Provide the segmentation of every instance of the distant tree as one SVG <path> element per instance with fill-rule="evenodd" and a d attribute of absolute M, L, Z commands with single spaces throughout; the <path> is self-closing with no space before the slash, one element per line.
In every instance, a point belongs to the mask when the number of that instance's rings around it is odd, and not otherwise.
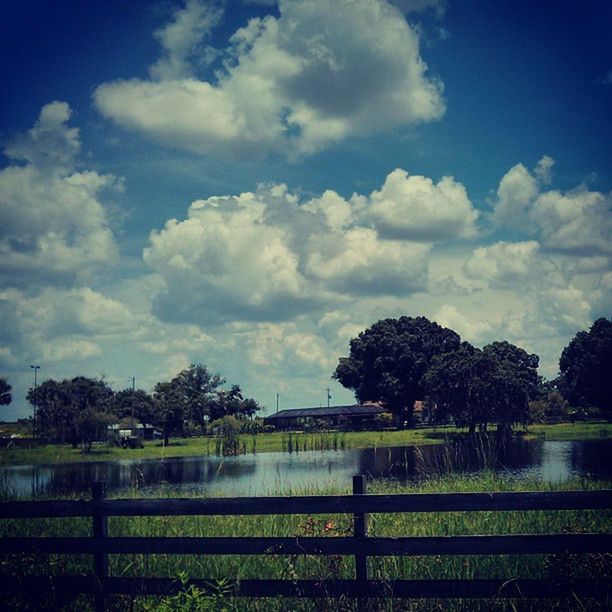
<path fill-rule="evenodd" d="M 539 393 L 539 381 L 537 373 L 538 359 L 536 355 L 529 355 L 522 349 L 506 342 L 497 342 L 478 350 L 465 341 L 457 351 L 436 356 L 423 379 L 428 395 L 428 404 L 434 407 L 434 416 L 443 420 L 451 416 L 457 425 L 468 427 L 473 434 L 477 426 L 481 431 L 486 431 L 488 423 L 496 423 L 501 437 L 511 433 L 513 423 L 527 422 L 529 411 L 528 401 Z"/>
<path fill-rule="evenodd" d="M 169 439 L 171 435 L 183 435 L 184 428 L 183 397 L 178 385 L 174 379 L 169 382 L 160 382 L 155 385 L 154 394 L 155 415 L 154 424 L 163 427 L 164 441 L 165 445 L 169 445 Z"/>
<path fill-rule="evenodd" d="M 459 348 L 460 338 L 456 333 L 422 317 L 415 318 L 403 316 L 398 319 L 386 319 L 379 321 L 350 341 L 350 352 L 348 357 L 341 358 L 333 376 L 345 387 L 353 390 L 358 401 L 379 401 L 394 414 L 397 424 L 401 427 L 406 420 L 409 427 L 414 426 L 413 408 L 415 400 L 424 398 L 425 390 L 422 379 L 435 356 L 451 352 Z"/>
<path fill-rule="evenodd" d="M 255 417 L 256 413 L 260 411 L 261 407 L 258 402 L 254 399 L 250 398 L 245 398 L 241 403 L 237 415 L 241 418 L 251 418 Z"/>
<path fill-rule="evenodd" d="M 12 400 L 12 396 L 11 392 L 12 388 L 5 378 L 0 378 L 0 405 L 9 405 Z"/>
<path fill-rule="evenodd" d="M 92 443 L 97 440 L 104 439 L 107 426 L 115 420 L 111 413 L 104 411 L 99 411 L 92 407 L 87 407 L 76 415 L 75 424 L 78 438 L 82 446 L 83 452 L 87 453 L 91 452 Z"/>
<path fill-rule="evenodd" d="M 215 420 L 227 416 L 233 416 L 240 419 L 254 416 L 256 412 L 260 410 L 260 407 L 254 399 L 244 398 L 242 391 L 239 385 L 234 385 L 228 390 L 218 390 L 215 399 L 211 405 L 210 419 Z"/>
<path fill-rule="evenodd" d="M 228 390 L 221 388 L 225 381 L 219 374 L 211 375 L 203 364 L 193 364 L 188 368 L 182 371 L 170 381 L 156 384 L 154 398 L 156 417 L 153 422 L 163 427 L 166 444 L 171 435 L 184 435 L 185 423 L 193 423 L 203 428 L 210 422 L 228 415 L 239 417 L 252 416 L 260 408 L 255 400 L 244 398 L 240 386 L 234 385 Z"/>
<path fill-rule="evenodd" d="M 560 392 L 556 391 L 552 391 L 545 398 L 529 401 L 529 409 L 530 421 L 535 422 L 544 422 L 549 419 L 553 419 L 558 420 L 568 416 L 569 404 Z"/>
<path fill-rule="evenodd" d="M 179 394 L 184 420 L 193 422 L 202 428 L 211 417 L 211 410 L 215 404 L 216 394 L 225 381 L 219 374 L 210 374 L 204 364 L 193 364 L 188 368 L 182 371 L 172 380 Z"/>
<path fill-rule="evenodd" d="M 606 413 L 609 419 L 612 415 L 612 320 L 601 318 L 594 322 L 589 331 L 580 331 L 563 350 L 559 363 L 561 384 L 562 390 L 571 404 L 580 407 L 597 407 Z"/>
<path fill-rule="evenodd" d="M 70 380 L 66 379 L 60 382 L 50 379 L 38 385 L 36 389 L 30 388 L 27 395 L 28 401 L 36 407 L 37 417 L 37 428 L 41 433 L 43 439 L 60 442 L 69 442 L 76 448 L 80 440 L 78 422 L 79 415 L 86 409 L 92 409 L 98 412 L 108 412 L 113 394 L 112 390 L 104 381 L 80 376 Z"/>
<path fill-rule="evenodd" d="M 145 391 L 141 389 L 125 389 L 115 393 L 111 402 L 111 411 L 117 418 L 121 419 L 134 416 L 135 421 L 145 423 L 154 423 L 156 419 L 155 403 L 153 397 Z"/>

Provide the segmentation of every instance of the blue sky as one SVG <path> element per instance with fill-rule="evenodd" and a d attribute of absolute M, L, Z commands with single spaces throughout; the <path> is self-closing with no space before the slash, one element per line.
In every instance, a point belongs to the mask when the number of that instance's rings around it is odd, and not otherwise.
<path fill-rule="evenodd" d="M 279 392 L 283 407 L 325 403 L 325 387 L 332 386 L 333 402 L 349 402 L 353 397 L 328 378 L 351 337 L 381 317 L 422 314 L 452 328 L 478 346 L 504 338 L 540 355 L 542 374 L 554 377 L 560 352 L 574 334 L 600 316 L 610 316 L 612 43 L 608 31 L 612 10 L 608 2 L 455 2 L 451 0 L 235 2 L 178 1 L 66 1 L 5 3 L 0 20 L 0 146 L 1 288 L 0 368 L 16 391 L 6 419 L 30 413 L 24 395 L 32 380 L 31 363 L 41 364 L 40 377 L 105 376 L 115 389 L 127 387 L 133 375 L 145 390 L 193 362 L 203 362 L 271 409 Z"/>

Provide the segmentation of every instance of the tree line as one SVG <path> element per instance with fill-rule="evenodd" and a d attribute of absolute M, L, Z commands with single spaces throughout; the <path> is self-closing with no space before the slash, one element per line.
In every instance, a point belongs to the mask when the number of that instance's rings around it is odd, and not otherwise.
<path fill-rule="evenodd" d="M 612 414 L 612 321 L 604 318 L 596 320 L 590 330 L 579 332 L 563 351 L 560 360 L 560 374 L 554 381 L 546 381 L 538 375 L 539 358 L 506 341 L 494 342 L 479 349 L 460 339 L 457 333 L 425 318 L 404 316 L 397 319 L 380 320 L 351 340 L 349 355 L 340 359 L 333 376 L 345 387 L 354 391 L 357 400 L 361 402 L 379 402 L 392 412 L 398 426 L 414 427 L 414 402 L 423 399 L 433 422 L 453 421 L 471 432 L 486 430 L 489 423 L 495 423 L 500 434 L 507 435 L 515 424 L 528 422 L 530 402 L 540 401 L 552 392 L 562 399 L 553 401 L 569 401 L 575 406 L 600 408 L 609 418 Z"/>
<path fill-rule="evenodd" d="M 559 363 L 559 377 L 549 382 L 538 375 L 539 357 L 505 341 L 494 342 L 479 349 L 460 339 L 457 333 L 425 318 L 404 317 L 380 320 L 351 340 L 349 356 L 341 358 L 332 376 L 353 392 L 359 402 L 379 402 L 393 414 L 398 426 L 414 426 L 413 402 L 424 399 L 429 415 L 434 422 L 453 422 L 473 432 L 494 423 L 501 433 L 509 433 L 515 424 L 528 422 L 530 406 L 542 412 L 561 412 L 568 403 L 575 407 L 599 409 L 607 418 L 612 417 L 612 319 L 597 319 L 588 331 L 580 331 L 563 350 Z M 35 408 L 35 432 L 42 441 L 89 445 L 109 423 L 128 418 L 153 425 L 163 431 L 166 442 L 170 436 L 183 436 L 190 427 L 203 429 L 213 421 L 228 416 L 244 419 L 255 415 L 261 408 L 254 399 L 245 398 L 239 385 L 228 387 L 220 374 L 211 374 L 203 364 L 193 364 L 169 381 L 156 383 L 152 395 L 141 389 L 113 391 L 105 381 L 81 376 L 60 381 L 49 379 L 28 391 L 27 399 Z M 11 387 L 5 378 L 0 378 L 0 406 L 12 402 Z"/>
<path fill-rule="evenodd" d="M 188 428 L 199 428 L 203 431 L 207 424 L 228 415 L 240 418 L 253 417 L 261 408 L 254 399 L 245 398 L 239 385 L 225 386 L 226 382 L 219 374 L 211 374 L 204 364 L 193 364 L 169 381 L 157 382 L 152 395 L 141 389 L 126 389 L 116 392 L 103 380 L 80 376 L 59 381 L 50 379 L 28 390 L 27 399 L 35 408 L 34 428 L 39 439 L 46 442 L 69 443 L 76 447 L 81 443 L 86 449 L 91 447 L 91 442 L 98 439 L 108 424 L 123 420 L 132 420 L 153 425 L 163 432 L 166 444 L 171 436 L 183 436 Z"/>

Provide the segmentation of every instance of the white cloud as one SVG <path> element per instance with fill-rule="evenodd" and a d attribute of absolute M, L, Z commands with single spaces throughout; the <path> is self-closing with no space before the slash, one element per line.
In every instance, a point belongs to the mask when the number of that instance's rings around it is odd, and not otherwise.
<path fill-rule="evenodd" d="M 312 277 L 325 281 L 329 288 L 343 293 L 358 294 L 405 294 L 424 289 L 427 269 L 427 257 L 430 247 L 422 244 L 380 240 L 375 230 L 364 228 L 353 228 L 331 241 L 329 235 L 315 236 L 310 245 L 312 249 L 307 258 L 305 270 Z"/>
<path fill-rule="evenodd" d="M 537 238 L 543 247 L 550 250 L 589 257 L 612 254 L 612 195 L 590 190 L 583 186 L 579 186 L 574 189 L 564 192 L 557 190 L 542 191 L 542 186 L 551 181 L 551 169 L 554 162 L 550 157 L 544 156 L 538 163 L 532 174 L 521 164 L 514 166 L 502 179 L 498 188 L 493 219 L 501 229 L 517 230 L 523 234 Z"/>
<path fill-rule="evenodd" d="M 534 174 L 542 184 L 549 184 L 552 180 L 552 169 L 554 165 L 554 160 L 550 157 L 545 155 L 538 161 L 534 170 Z"/>
<path fill-rule="evenodd" d="M 330 354 L 328 347 L 323 338 L 316 334 L 306 330 L 294 322 L 285 323 L 261 323 L 245 336 L 249 359 L 256 365 L 289 372 L 299 370 L 303 372 L 304 368 L 311 370 L 332 369 L 334 362 L 334 356 Z"/>
<path fill-rule="evenodd" d="M 221 18 L 222 11 L 213 5 L 201 3 L 197 0 L 187 0 L 184 8 L 178 10 L 170 23 L 155 32 L 155 36 L 161 43 L 163 50 L 163 57 L 150 68 L 151 77 L 158 80 L 171 80 L 191 77 L 193 73 L 191 62 L 196 54 L 204 55 L 209 48 L 202 48 L 202 42 Z"/>
<path fill-rule="evenodd" d="M 539 229 L 541 242 L 549 248 L 563 252 L 572 252 L 583 255 L 603 254 L 608 255 L 612 254 L 612 199 L 610 194 L 588 191 L 585 187 L 568 192 L 551 191 L 540 194 L 534 203 L 529 215 Z"/>
<path fill-rule="evenodd" d="M 121 189 L 121 182 L 111 175 L 101 175 L 94 171 L 75 171 L 76 157 L 80 148 L 78 130 L 67 126 L 71 111 L 66 103 L 55 102 L 43 107 L 36 125 L 29 131 L 15 138 L 6 146 L 5 153 L 12 161 L 26 160 L 25 166 L 14 163 L 0 171 L 0 256 L 2 260 L 0 280 L 4 283 L 26 286 L 46 284 L 59 279 L 70 279 L 88 273 L 94 266 L 114 263 L 118 252 L 99 193 L 106 189 Z"/>
<path fill-rule="evenodd" d="M 51 344 L 43 346 L 42 351 L 42 359 L 47 362 L 70 361 L 87 359 L 101 355 L 102 351 L 100 347 L 95 343 L 88 340 L 81 339 L 61 338 Z"/>
<path fill-rule="evenodd" d="M 554 333 L 573 334 L 582 329 L 588 329 L 592 321 L 591 306 L 582 290 L 572 285 L 563 288 L 555 287 L 543 291 L 538 297 L 538 305 L 539 309 L 538 318 L 545 325 L 553 329 Z"/>
<path fill-rule="evenodd" d="M 497 201 L 495 205 L 494 217 L 496 222 L 503 227 L 510 229 L 529 230 L 530 224 L 528 217 L 528 210 L 539 191 L 537 180 L 527 169 L 523 164 L 517 164 L 503 177 L 497 190 Z"/>
<path fill-rule="evenodd" d="M 444 14 L 446 8 L 446 0 L 391 0 L 392 3 L 406 13 L 418 13 L 433 10 L 439 18 Z"/>
<path fill-rule="evenodd" d="M 429 178 L 417 175 L 409 176 L 407 172 L 401 169 L 397 169 L 389 174 L 381 190 L 373 192 L 370 199 L 372 204 L 371 213 L 375 225 L 384 236 L 406 239 L 430 241 L 473 236 L 476 231 L 474 226 L 479 214 L 473 207 L 462 184 L 457 182 L 451 177 L 444 177 L 436 184 Z"/>
<path fill-rule="evenodd" d="M 21 346 L 21 350 L 27 350 L 28 343 L 36 345 L 29 347 L 38 351 L 46 344 L 53 344 L 63 337 L 94 337 L 98 340 L 106 336 L 110 339 L 119 337 L 133 330 L 140 322 L 134 315 L 128 305 L 88 288 L 78 288 L 66 289 L 47 287 L 34 296 L 18 289 L 10 289 L 0 292 L 0 303 L 3 313 L 10 317 L 11 327 L 3 330 L 0 340 L 8 335 L 15 346 Z"/>
<path fill-rule="evenodd" d="M 535 241 L 512 243 L 502 241 L 490 246 L 478 247 L 470 258 L 464 263 L 463 272 L 469 278 L 497 286 L 513 286 L 525 281 L 526 277 L 534 272 L 541 273 L 539 258 L 539 244 Z"/>
<path fill-rule="evenodd" d="M 170 220 L 162 231 L 151 233 L 151 246 L 144 251 L 145 261 L 161 274 L 166 283 L 166 290 L 158 299 L 157 312 L 166 319 L 198 322 L 216 320 L 286 318 L 297 311 L 316 307 L 317 297 L 298 268 L 298 255 L 291 249 L 290 238 L 283 227 L 264 223 L 264 213 L 267 205 L 260 195 L 249 193 L 236 197 L 225 197 L 196 201 L 190 207 L 187 221 Z"/>
<path fill-rule="evenodd" d="M 204 37 L 217 17 L 203 3 L 191 0 L 176 14 L 172 23 L 157 33 L 164 47 L 164 57 L 151 69 L 156 81 L 126 80 L 103 84 L 94 91 L 94 103 L 104 116 L 165 144 L 199 153 L 214 154 L 254 155 L 265 151 L 282 152 L 290 155 L 311 153 L 350 136 L 378 133 L 405 125 L 438 119 L 445 112 L 440 83 L 426 76 L 427 67 L 420 56 L 418 35 L 395 7 L 381 0 L 340 1 L 331 3 L 324 0 L 280 1 L 280 17 L 269 16 L 253 20 L 233 34 L 223 64 L 214 81 L 197 80 L 190 62 L 199 35 Z"/>
<path fill-rule="evenodd" d="M 448 304 L 443 304 L 433 315 L 432 320 L 444 327 L 454 330 L 460 335 L 462 339 L 477 344 L 483 344 L 483 338 L 487 338 L 491 333 L 493 329 L 491 322 L 483 321 L 476 317 L 471 317 L 471 320 L 454 305 Z"/>
<path fill-rule="evenodd" d="M 64 102 L 55 101 L 44 106 L 35 125 L 28 132 L 15 136 L 4 149 L 5 155 L 13 160 L 24 160 L 37 171 L 50 170 L 55 173 L 65 174 L 73 167 L 75 158 L 80 149 L 79 132 L 78 128 L 68 128 L 67 123 L 71 116 L 72 112 L 68 104 Z"/>
<path fill-rule="evenodd" d="M 389 197 L 402 195 L 401 188 L 391 189 L 390 185 L 398 176 L 402 182 L 408 180 L 405 172 L 397 170 L 388 177 L 382 190 L 369 197 L 355 194 L 347 201 L 332 190 L 303 202 L 283 185 L 270 185 L 236 196 L 218 196 L 196 201 L 191 205 L 186 220 L 169 220 L 164 229 L 151 233 L 149 246 L 144 252 L 144 260 L 162 277 L 165 287 L 157 293 L 155 312 L 167 321 L 199 323 L 221 323 L 233 320 L 282 321 L 310 311 L 317 311 L 331 302 L 342 304 L 349 296 L 406 295 L 427 289 L 428 255 L 433 243 L 385 238 L 377 231 L 378 208 L 383 192 Z M 422 241 L 427 234 L 431 239 L 462 235 L 476 215 L 460 184 L 442 179 L 437 187 L 428 179 L 419 176 L 419 184 L 425 185 L 434 196 L 441 190 L 436 207 L 425 203 L 426 197 L 421 193 L 411 205 L 419 211 L 412 217 L 412 228 Z M 448 197 L 447 186 L 451 194 L 459 193 L 462 197 Z M 405 206 L 412 195 L 403 193 Z M 435 217 L 427 222 L 427 211 Z"/>

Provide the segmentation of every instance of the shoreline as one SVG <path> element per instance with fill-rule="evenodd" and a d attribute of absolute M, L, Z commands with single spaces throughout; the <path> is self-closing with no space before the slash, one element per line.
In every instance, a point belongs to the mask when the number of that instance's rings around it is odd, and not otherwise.
<path fill-rule="evenodd" d="M 465 435 L 466 431 L 452 427 L 433 427 L 412 430 L 347 432 L 280 432 L 252 435 L 244 434 L 239 437 L 246 454 L 257 452 L 286 452 L 289 438 L 299 446 L 299 453 L 311 450 L 335 450 L 441 444 L 457 439 Z M 34 448 L 0 449 L 0 466 L 27 465 L 40 465 L 104 461 L 118 461 L 128 459 L 153 459 L 210 456 L 217 456 L 214 437 L 193 437 L 182 439 L 171 439 L 170 446 L 164 447 L 158 441 L 146 443 L 143 449 L 125 449 L 109 447 L 103 442 L 89 453 L 85 453 L 68 445 L 45 445 Z M 607 438 L 612 437 L 612 422 L 583 423 L 535 424 L 517 432 L 524 440 L 581 440 Z"/>

